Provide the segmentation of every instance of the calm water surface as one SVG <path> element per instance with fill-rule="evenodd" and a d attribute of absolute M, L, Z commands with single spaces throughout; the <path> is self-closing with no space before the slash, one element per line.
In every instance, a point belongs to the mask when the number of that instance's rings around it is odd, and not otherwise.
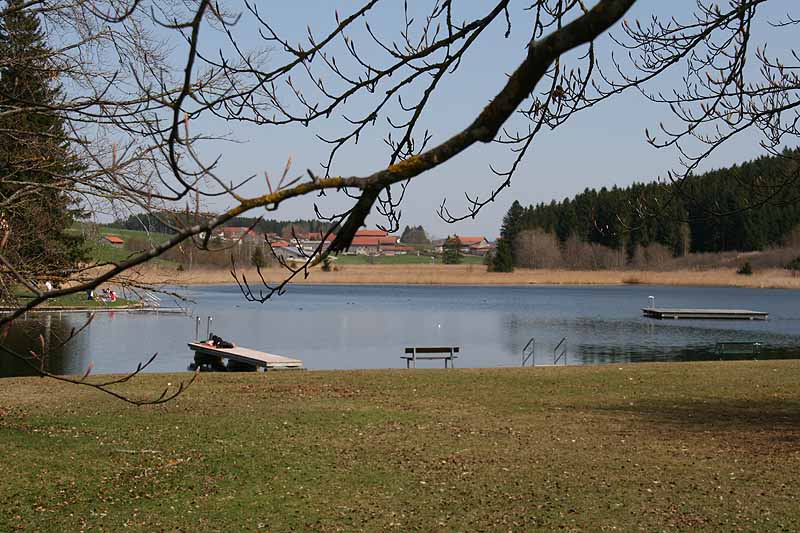
<path fill-rule="evenodd" d="M 189 309 L 200 318 L 204 334 L 207 315 L 214 316 L 212 332 L 243 346 L 303 359 L 308 369 L 400 368 L 405 345 L 460 345 L 462 352 L 457 367 L 490 367 L 519 365 L 523 348 L 531 337 L 536 337 L 536 364 L 553 363 L 553 349 L 562 337 L 567 338 L 569 364 L 714 359 L 714 346 L 719 341 L 759 341 L 767 345 L 761 357 L 797 357 L 800 353 L 800 291 L 763 289 L 627 286 L 574 287 L 554 286 L 495 287 L 411 286 L 292 286 L 286 294 L 264 304 L 246 302 L 236 286 L 193 287 L 184 293 L 196 302 Z M 89 328 L 52 357 L 51 368 L 58 373 L 80 373 L 91 360 L 97 373 L 125 372 L 154 353 L 160 354 L 149 371 L 185 371 L 192 358 L 185 342 L 194 340 L 194 318 L 177 315 L 99 313 Z M 656 321 L 639 316 L 651 294 L 659 307 L 743 308 L 770 312 L 769 321 Z M 51 344 L 85 321 L 87 315 L 81 314 L 43 315 L 17 322 L 5 342 L 26 353 L 41 332 Z M 29 374 L 21 365 L 0 357 L 0 376 Z M 439 361 L 419 365 L 442 366 Z"/>

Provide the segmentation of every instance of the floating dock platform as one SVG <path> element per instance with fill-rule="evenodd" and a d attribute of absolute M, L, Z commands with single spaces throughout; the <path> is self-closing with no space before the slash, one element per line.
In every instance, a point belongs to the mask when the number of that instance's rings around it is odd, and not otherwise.
<path fill-rule="evenodd" d="M 267 353 L 244 347 L 224 348 L 213 347 L 201 342 L 191 342 L 187 344 L 197 355 L 204 356 L 211 359 L 227 359 L 229 367 L 239 364 L 248 365 L 255 368 L 262 367 L 266 370 L 304 370 L 304 365 L 302 360 L 292 358 L 284 356 Z M 232 361 L 235 365 L 230 365 Z"/>
<path fill-rule="evenodd" d="M 767 312 L 736 309 L 692 309 L 670 308 L 660 308 L 651 307 L 647 308 L 641 308 L 645 317 L 659 319 L 711 319 L 744 320 L 765 320 L 769 317 Z"/>

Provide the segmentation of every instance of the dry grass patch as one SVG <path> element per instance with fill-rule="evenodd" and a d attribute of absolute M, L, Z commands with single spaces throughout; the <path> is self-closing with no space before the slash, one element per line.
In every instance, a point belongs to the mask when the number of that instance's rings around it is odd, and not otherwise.
<path fill-rule="evenodd" d="M 511 273 L 487 272 L 484 265 L 347 265 L 335 272 L 323 272 L 317 268 L 312 269 L 311 275 L 306 279 L 300 279 L 296 283 L 319 284 L 395 284 L 466 285 L 611 285 L 632 284 L 690 286 L 730 286 L 764 288 L 785 288 L 800 289 L 800 277 L 782 269 L 757 270 L 751 277 L 738 275 L 735 268 L 723 268 L 704 270 L 653 271 L 641 270 L 601 270 L 593 271 L 534 269 L 517 269 Z M 155 268 L 149 268 L 142 271 L 139 282 L 178 284 L 227 284 L 234 282 L 228 270 L 196 270 L 180 272 Z M 274 268 L 263 270 L 265 278 L 272 283 L 283 279 L 285 271 Z M 258 283 L 259 278 L 255 270 L 244 270 L 243 274 L 252 282 Z"/>

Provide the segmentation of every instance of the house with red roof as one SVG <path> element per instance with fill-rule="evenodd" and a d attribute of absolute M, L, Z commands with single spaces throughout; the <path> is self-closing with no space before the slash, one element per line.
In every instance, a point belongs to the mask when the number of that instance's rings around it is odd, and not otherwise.
<path fill-rule="evenodd" d="M 455 237 L 460 241 L 461 245 L 467 247 L 483 243 L 488 243 L 486 238 L 482 236 L 470 236 L 456 235 Z"/>
<path fill-rule="evenodd" d="M 470 245 L 468 254 L 469 253 L 473 255 L 483 256 L 495 250 L 496 246 L 494 243 L 485 243 L 487 244 L 480 243 Z"/>
<path fill-rule="evenodd" d="M 101 243 L 109 245 L 115 248 L 123 248 L 125 241 L 118 236 L 114 235 L 103 235 L 101 238 Z"/>
<path fill-rule="evenodd" d="M 312 232 L 304 234 L 298 234 L 297 237 L 303 249 L 309 253 L 317 250 L 324 241 L 324 245 L 322 246 L 322 250 L 326 249 L 335 240 L 335 234 L 330 234 L 326 236 L 326 232 Z"/>
<path fill-rule="evenodd" d="M 332 233 L 326 237 L 326 232 L 310 232 L 308 233 L 301 233 L 297 234 L 297 238 L 301 240 L 305 240 L 321 242 L 324 238 L 327 241 L 333 241 L 336 235 Z"/>
<path fill-rule="evenodd" d="M 288 241 L 281 239 L 277 239 L 275 240 L 269 240 L 269 242 L 273 249 L 279 248 L 290 247 L 291 245 Z"/>
<path fill-rule="evenodd" d="M 360 255 L 379 255 L 383 253 L 385 248 L 399 245 L 399 237 L 388 234 L 385 230 L 359 229 L 355 235 L 349 249 L 349 253 Z"/>
<path fill-rule="evenodd" d="M 466 254 L 479 255 L 483 255 L 488 251 L 494 247 L 484 236 L 475 236 L 453 235 L 447 239 L 443 239 L 435 242 L 436 246 L 436 251 L 443 254 L 444 244 L 446 240 L 458 238 L 460 244 L 460 252 Z"/>
<path fill-rule="evenodd" d="M 388 232 L 380 229 L 369 229 L 363 228 L 356 231 L 356 236 L 367 237 L 384 237 L 388 236 Z"/>
<path fill-rule="evenodd" d="M 258 235 L 254 229 L 246 227 L 228 226 L 222 228 L 222 233 L 221 238 L 224 240 L 240 241 L 244 240 L 257 239 Z"/>
<path fill-rule="evenodd" d="M 412 253 L 416 251 L 414 247 L 406 245 L 396 244 L 398 245 L 381 245 L 381 252 L 385 255 L 389 256 L 398 255 L 404 255 Z"/>
<path fill-rule="evenodd" d="M 460 251 L 465 254 L 482 255 L 479 251 L 490 245 L 488 241 L 484 236 L 471 236 L 457 235 L 455 236 L 460 242 Z"/>

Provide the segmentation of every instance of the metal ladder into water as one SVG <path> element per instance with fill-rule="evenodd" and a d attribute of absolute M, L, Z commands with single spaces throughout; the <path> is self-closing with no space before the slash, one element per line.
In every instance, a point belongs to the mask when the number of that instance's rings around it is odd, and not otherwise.
<path fill-rule="evenodd" d="M 563 357 L 565 366 L 567 363 L 567 338 L 563 337 L 556 346 L 553 351 L 553 366 L 557 365 L 559 360 Z"/>
<path fill-rule="evenodd" d="M 535 366 L 535 339 L 536 338 L 532 337 L 525 346 L 522 351 L 522 366 L 524 367 L 529 359 L 531 362 L 531 366 Z"/>
<path fill-rule="evenodd" d="M 563 358 L 563 364 L 567 366 L 567 338 L 563 337 L 553 350 L 553 365 L 557 365 Z M 522 350 L 522 366 L 524 367 L 529 360 L 532 367 L 535 366 L 535 348 L 536 342 L 534 337 L 531 338 Z"/>

